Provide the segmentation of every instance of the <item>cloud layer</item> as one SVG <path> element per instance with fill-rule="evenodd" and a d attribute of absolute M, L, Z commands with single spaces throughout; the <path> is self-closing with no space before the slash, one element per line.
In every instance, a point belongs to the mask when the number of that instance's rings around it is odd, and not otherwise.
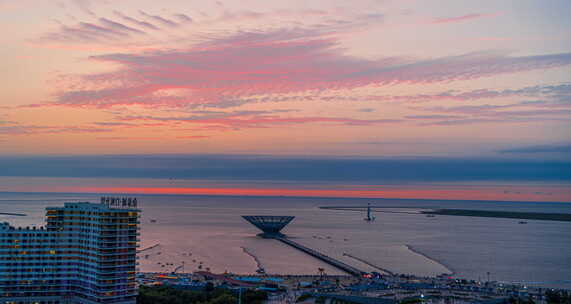
<path fill-rule="evenodd" d="M 91 57 L 95 61 L 117 64 L 120 68 L 113 72 L 93 75 L 85 75 L 80 79 L 85 89 L 67 89 L 59 93 L 56 103 L 61 105 L 99 107 L 139 104 L 150 106 L 199 106 L 228 107 L 256 101 L 263 97 L 278 98 L 292 94 L 311 92 L 318 98 L 320 93 L 327 90 L 351 89 L 369 86 L 388 86 L 396 84 L 424 84 L 468 80 L 502 74 L 566 66 L 571 65 L 571 53 L 530 56 L 514 56 L 501 52 L 483 52 L 429 59 L 413 59 L 402 57 L 389 57 L 373 60 L 345 55 L 334 38 L 310 37 L 319 34 L 308 30 L 280 30 L 268 32 L 248 32 L 210 41 L 188 49 L 156 51 L 134 54 L 118 53 Z M 517 94 L 517 92 L 475 92 L 454 97 L 462 99 L 479 98 L 485 95 Z M 127 33 L 127 29 L 117 30 L 108 34 Z M 439 96 L 443 98 L 453 98 L 453 96 Z"/>

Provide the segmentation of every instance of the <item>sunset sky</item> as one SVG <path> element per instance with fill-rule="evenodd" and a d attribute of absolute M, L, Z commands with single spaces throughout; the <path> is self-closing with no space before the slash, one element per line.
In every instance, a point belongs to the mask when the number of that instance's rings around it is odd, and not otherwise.
<path fill-rule="evenodd" d="M 447 0 L 261 1 L 119 0 L 0 0 L 0 64 L 0 156 L 157 155 L 249 155 L 388 158 L 477 158 L 543 160 L 571 162 L 571 3 L 567 0 L 483 0 L 479 1 Z"/>

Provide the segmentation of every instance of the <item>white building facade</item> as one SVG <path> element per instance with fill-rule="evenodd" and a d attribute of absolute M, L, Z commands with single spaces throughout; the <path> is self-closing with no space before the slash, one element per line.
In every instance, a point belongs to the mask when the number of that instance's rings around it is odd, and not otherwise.
<path fill-rule="evenodd" d="M 46 226 L 39 228 L 17 228 L 5 223 L 0 223 L 0 304 L 36 303 L 41 304 L 95 303 L 130 304 L 136 303 L 137 289 L 136 281 L 137 267 L 137 251 L 139 240 L 139 223 L 140 211 L 137 207 L 137 200 L 133 198 L 101 198 L 101 203 L 65 203 L 63 207 L 46 207 Z"/>

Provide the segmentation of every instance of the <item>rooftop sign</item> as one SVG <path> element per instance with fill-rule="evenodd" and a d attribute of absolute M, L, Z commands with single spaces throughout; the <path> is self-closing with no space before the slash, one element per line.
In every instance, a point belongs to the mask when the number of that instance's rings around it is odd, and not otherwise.
<path fill-rule="evenodd" d="M 101 203 L 106 205 L 110 208 L 137 208 L 138 202 L 137 203 L 137 198 L 125 197 L 101 197 Z"/>

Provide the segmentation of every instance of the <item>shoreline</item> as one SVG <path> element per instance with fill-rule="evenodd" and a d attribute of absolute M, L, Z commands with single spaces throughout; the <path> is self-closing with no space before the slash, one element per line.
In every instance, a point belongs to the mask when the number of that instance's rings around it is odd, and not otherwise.
<path fill-rule="evenodd" d="M 405 247 L 410 251 L 427 259 L 440 265 L 446 269 L 449 273 L 447 274 L 452 276 L 456 274 L 456 271 L 451 267 L 445 263 L 434 258 L 433 258 L 408 244 L 404 244 Z"/>

